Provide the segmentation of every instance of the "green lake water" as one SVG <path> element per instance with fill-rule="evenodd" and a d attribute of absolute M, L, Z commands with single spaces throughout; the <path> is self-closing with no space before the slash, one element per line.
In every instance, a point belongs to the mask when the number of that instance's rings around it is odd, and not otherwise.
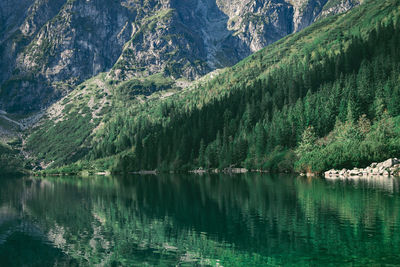
<path fill-rule="evenodd" d="M 400 266 L 400 179 L 388 178 L 331 181 L 320 178 L 310 179 L 292 176 L 272 176 L 256 174 L 241 175 L 178 175 L 111 177 L 4 178 L 0 179 L 0 266 L 208 266 Z"/>

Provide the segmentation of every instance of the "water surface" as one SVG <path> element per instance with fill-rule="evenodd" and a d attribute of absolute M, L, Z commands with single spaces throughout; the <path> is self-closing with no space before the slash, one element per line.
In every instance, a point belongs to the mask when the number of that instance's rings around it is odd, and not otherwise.
<path fill-rule="evenodd" d="M 333 266 L 400 265 L 400 184 L 398 179 L 384 177 L 373 180 L 331 181 L 320 178 L 312 179 L 290 176 L 273 176 L 254 174 L 228 176 L 224 175 L 178 175 L 111 177 L 13 178 L 0 180 L 0 266 L 74 266 L 99 265 L 112 266 L 278 266 L 286 265 L 301 266 Z"/>

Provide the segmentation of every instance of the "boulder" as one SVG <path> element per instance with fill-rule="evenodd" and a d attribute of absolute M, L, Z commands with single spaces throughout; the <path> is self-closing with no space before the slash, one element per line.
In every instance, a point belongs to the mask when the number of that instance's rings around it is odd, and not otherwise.
<path fill-rule="evenodd" d="M 336 170 L 334 169 L 330 169 L 332 170 L 327 171 L 324 173 L 326 177 L 327 176 L 338 176 L 339 174 L 340 173 Z"/>
<path fill-rule="evenodd" d="M 373 163 L 369 166 L 365 168 L 354 168 L 350 170 L 345 169 L 339 170 L 332 169 L 325 172 L 325 177 L 333 178 L 338 176 L 343 177 L 360 176 L 364 176 L 364 177 L 381 175 L 383 176 L 400 175 L 400 160 L 396 158 L 392 158 L 380 163 Z"/>
<path fill-rule="evenodd" d="M 247 169 L 243 168 L 232 168 L 231 171 L 233 173 L 238 173 L 236 174 L 243 173 L 247 173 L 248 171 Z"/>
<path fill-rule="evenodd" d="M 389 159 L 381 163 L 382 165 L 382 167 L 387 168 L 389 168 L 395 165 L 396 163 L 397 165 L 397 160 L 393 159 Z"/>
<path fill-rule="evenodd" d="M 358 169 L 354 169 L 350 171 L 349 174 L 351 176 L 359 176 L 360 173 Z"/>

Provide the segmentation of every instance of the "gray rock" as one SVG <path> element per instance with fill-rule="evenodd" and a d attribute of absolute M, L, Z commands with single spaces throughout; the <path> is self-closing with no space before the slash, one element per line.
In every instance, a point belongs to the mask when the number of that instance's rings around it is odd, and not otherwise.
<path fill-rule="evenodd" d="M 360 172 L 359 173 L 358 169 L 354 169 L 350 171 L 349 174 L 351 176 L 359 176 Z"/>
<path fill-rule="evenodd" d="M 382 163 L 382 167 L 385 168 L 389 168 L 395 165 L 397 162 L 395 159 L 390 159 L 386 160 L 386 161 Z"/>
<path fill-rule="evenodd" d="M 287 35 L 300 30 L 322 17 L 347 11 L 361 0 L 350 0 L 334 2 L 327 0 L 173 0 L 147 1 L 121 0 L 74 1 L 60 0 L 20 0 L 16 9 L 13 1 L 0 1 L 0 86 L 7 85 L 0 97 L 0 105 L 8 112 L 23 112 L 34 111 L 46 107 L 66 94 L 81 82 L 101 72 L 108 72 L 108 78 L 118 80 L 127 80 L 136 77 L 140 78 L 159 72 L 176 78 L 184 77 L 190 80 L 196 79 L 215 69 L 232 65 L 254 52 Z"/>
<path fill-rule="evenodd" d="M 336 176 L 345 177 L 351 177 L 362 176 L 366 177 L 371 176 L 396 176 L 400 174 L 400 163 L 397 158 L 393 158 L 380 163 L 372 163 L 370 166 L 363 169 L 361 168 L 354 168 L 351 170 L 344 169 L 340 170 L 341 171 L 332 169 L 326 172 L 325 173 L 325 177 L 329 177 L 331 178 Z"/>

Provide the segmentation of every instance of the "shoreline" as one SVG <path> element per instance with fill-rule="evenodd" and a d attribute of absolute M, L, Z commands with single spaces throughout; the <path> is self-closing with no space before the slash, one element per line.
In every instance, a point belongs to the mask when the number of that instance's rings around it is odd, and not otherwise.
<path fill-rule="evenodd" d="M 312 173 L 314 172 L 302 173 L 295 172 L 291 173 L 299 176 L 316 177 L 323 177 L 329 179 L 344 178 L 367 177 L 377 177 L 381 176 L 390 177 L 400 177 L 400 159 L 396 158 L 391 158 L 383 162 L 378 163 L 374 162 L 370 166 L 363 168 L 354 167 L 353 169 L 343 169 L 339 170 L 335 169 L 328 170 L 323 173 Z M 145 175 L 170 174 L 175 174 L 179 173 L 204 175 L 205 174 L 234 174 L 257 173 L 274 173 L 266 170 L 256 169 L 236 168 L 228 167 L 230 168 L 218 169 L 206 169 L 200 168 L 187 171 L 169 171 L 147 170 L 143 170 L 134 172 L 120 173 L 112 173 L 108 171 L 90 171 L 86 170 L 77 172 L 65 173 L 61 172 L 57 173 L 57 172 L 52 173 L 32 172 L 24 175 L 43 176 L 80 176 L 87 177 L 93 175 L 107 176 L 114 175 L 124 175 L 128 174 Z M 287 172 L 285 173 L 275 173 L 277 174 L 288 174 Z"/>
<path fill-rule="evenodd" d="M 392 177 L 392 176 L 396 177 L 400 176 L 400 160 L 396 158 L 390 158 L 383 162 L 378 163 L 374 162 L 369 166 L 365 168 L 358 168 L 356 167 L 352 169 L 344 169 L 338 170 L 332 169 L 328 171 L 324 172 L 324 177 L 330 179 L 341 178 L 364 177 L 374 177 L 379 176 Z"/>

